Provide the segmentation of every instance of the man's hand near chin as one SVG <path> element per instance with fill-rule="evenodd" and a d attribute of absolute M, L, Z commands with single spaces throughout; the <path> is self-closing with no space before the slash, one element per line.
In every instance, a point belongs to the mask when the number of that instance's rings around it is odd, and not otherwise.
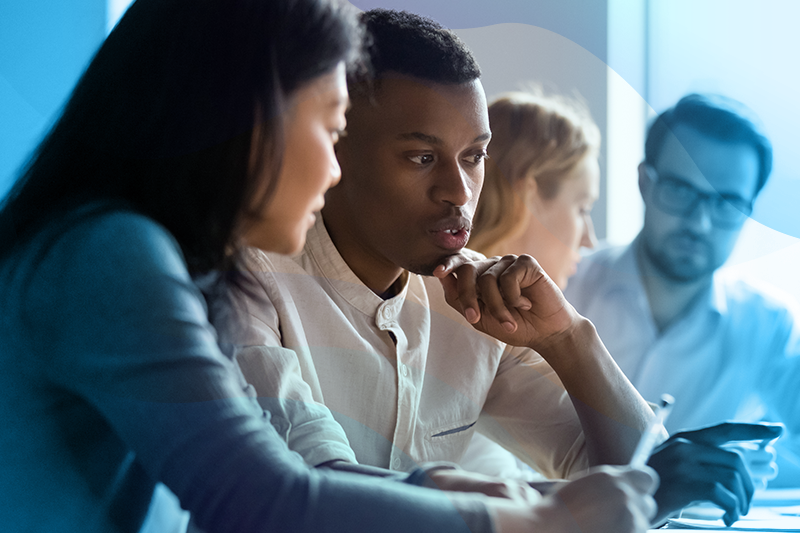
<path fill-rule="evenodd" d="M 467 261 L 464 256 L 446 258 L 449 265 L 458 265 L 453 268 L 437 268 L 433 274 L 441 280 L 447 303 L 462 314 L 475 328 L 512 346 L 526 346 L 537 350 L 576 326 L 582 319 L 567 302 L 558 288 L 534 259 L 527 255 L 518 256 L 508 255 L 472 261 Z"/>
<path fill-rule="evenodd" d="M 555 284 L 531 256 L 508 255 L 469 262 L 465 261 L 451 270 L 437 269 L 433 272 L 441 281 L 446 302 L 458 312 L 475 328 L 509 345 L 532 348 L 552 367 L 575 407 L 586 441 L 586 452 L 589 465 L 625 464 L 631 456 L 640 436 L 653 416 L 653 412 L 626 378 L 603 345 L 593 325 L 575 311 Z"/>

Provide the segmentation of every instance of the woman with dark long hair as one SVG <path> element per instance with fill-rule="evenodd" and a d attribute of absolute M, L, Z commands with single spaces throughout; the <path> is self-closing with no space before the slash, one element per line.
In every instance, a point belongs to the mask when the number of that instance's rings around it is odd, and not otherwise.
<path fill-rule="evenodd" d="M 343 127 L 347 98 L 345 68 L 359 60 L 362 32 L 352 11 L 333 0 L 137 0 L 103 44 L 75 89 L 62 114 L 0 206 L 0 407 L 4 424 L 0 440 L 0 525 L 3 531 L 132 532 L 140 529 L 157 481 L 166 484 L 205 531 L 431 531 L 490 531 L 490 516 L 532 521 L 530 507 L 494 506 L 478 496 L 445 497 L 441 492 L 346 473 L 310 471 L 299 457 L 289 451 L 256 403 L 244 395 L 237 373 L 218 347 L 205 300 L 248 289 L 237 275 L 240 247 L 248 244 L 288 254 L 299 249 L 328 188 L 340 177 L 332 147 Z"/>

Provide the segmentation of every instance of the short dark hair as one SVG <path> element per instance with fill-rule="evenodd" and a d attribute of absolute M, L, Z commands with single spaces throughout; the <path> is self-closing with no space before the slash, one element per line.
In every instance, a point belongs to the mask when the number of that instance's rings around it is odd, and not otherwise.
<path fill-rule="evenodd" d="M 413 13 L 382 9 L 375 9 L 361 13 L 361 22 L 365 25 L 371 42 L 367 48 L 372 69 L 371 75 L 378 81 L 387 72 L 394 72 L 444 84 L 459 84 L 469 82 L 480 77 L 481 71 L 468 47 L 452 32 L 433 20 Z"/>
<path fill-rule="evenodd" d="M 136 0 L 107 38 L 80 79 L 57 122 L 34 153 L 17 182 L 0 205 L 0 259 L 52 221 L 72 223 L 69 215 L 82 205 L 121 205 L 155 219 L 175 237 L 193 273 L 232 267 L 230 249 L 243 221 L 259 215 L 259 207 L 271 199 L 283 155 L 283 116 L 289 97 L 303 84 L 334 69 L 341 61 L 359 61 L 363 34 L 355 9 L 342 0 Z"/>
<path fill-rule="evenodd" d="M 738 101 L 718 95 L 689 94 L 685 96 L 673 107 L 667 110 L 657 117 L 649 128 L 645 145 L 645 163 L 655 166 L 668 133 L 681 124 L 692 128 L 704 135 L 717 140 L 730 143 L 742 142 L 751 145 L 755 150 L 759 158 L 759 172 L 755 195 L 762 190 L 772 170 L 772 145 L 759 126 L 759 122 L 752 111 Z"/>

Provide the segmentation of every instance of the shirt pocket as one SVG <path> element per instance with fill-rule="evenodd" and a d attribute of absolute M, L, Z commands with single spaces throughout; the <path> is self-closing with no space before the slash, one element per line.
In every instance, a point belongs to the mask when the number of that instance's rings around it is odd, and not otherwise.
<path fill-rule="evenodd" d="M 426 460 L 431 461 L 459 461 L 464 453 L 473 435 L 477 421 L 476 419 L 468 419 L 445 425 L 436 427 L 427 432 L 426 439 Z"/>

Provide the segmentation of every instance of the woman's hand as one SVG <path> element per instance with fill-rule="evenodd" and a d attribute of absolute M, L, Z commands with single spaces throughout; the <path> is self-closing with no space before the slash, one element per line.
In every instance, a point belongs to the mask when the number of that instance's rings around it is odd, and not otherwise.
<path fill-rule="evenodd" d="M 495 525 L 498 533 L 536 532 L 543 533 L 639 533 L 647 530 L 656 508 L 652 495 L 658 485 L 657 476 L 651 469 L 638 470 L 627 467 L 611 467 L 605 466 L 593 470 L 579 479 L 565 483 L 535 506 L 527 507 L 513 504 L 504 500 L 491 500 L 489 507 L 495 518 Z"/>

